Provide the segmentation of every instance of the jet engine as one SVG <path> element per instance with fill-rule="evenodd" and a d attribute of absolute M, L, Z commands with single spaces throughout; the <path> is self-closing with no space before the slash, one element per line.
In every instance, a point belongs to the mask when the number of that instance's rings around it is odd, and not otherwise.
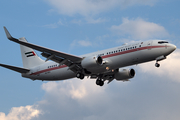
<path fill-rule="evenodd" d="M 103 60 L 101 56 L 90 56 L 92 57 L 87 57 L 82 60 L 81 63 L 82 67 L 86 69 L 89 69 L 100 66 L 103 64 Z"/>
<path fill-rule="evenodd" d="M 114 76 L 117 81 L 126 80 L 134 77 L 135 75 L 135 70 L 133 69 L 119 69 L 119 71 L 114 75 L 116 76 Z"/>

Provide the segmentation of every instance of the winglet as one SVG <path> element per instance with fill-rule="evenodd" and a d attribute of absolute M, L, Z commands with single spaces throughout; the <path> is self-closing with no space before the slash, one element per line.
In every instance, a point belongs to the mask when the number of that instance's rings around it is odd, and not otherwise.
<path fill-rule="evenodd" d="M 6 27 L 4 25 L 4 28 L 6 35 L 9 40 L 13 40 L 14 39 L 10 34 Z"/>

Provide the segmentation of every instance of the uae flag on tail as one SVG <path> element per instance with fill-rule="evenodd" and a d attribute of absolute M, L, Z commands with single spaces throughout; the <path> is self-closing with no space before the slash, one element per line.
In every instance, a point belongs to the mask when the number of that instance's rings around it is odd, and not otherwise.
<path fill-rule="evenodd" d="M 30 52 L 25 53 L 26 57 L 36 56 L 34 55 L 36 54 L 32 51 Z"/>

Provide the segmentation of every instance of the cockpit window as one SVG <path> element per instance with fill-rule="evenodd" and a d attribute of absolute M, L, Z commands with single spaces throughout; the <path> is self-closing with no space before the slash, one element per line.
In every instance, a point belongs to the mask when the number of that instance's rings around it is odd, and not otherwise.
<path fill-rule="evenodd" d="M 167 43 L 169 42 L 165 41 L 159 41 L 158 43 L 160 44 Z"/>

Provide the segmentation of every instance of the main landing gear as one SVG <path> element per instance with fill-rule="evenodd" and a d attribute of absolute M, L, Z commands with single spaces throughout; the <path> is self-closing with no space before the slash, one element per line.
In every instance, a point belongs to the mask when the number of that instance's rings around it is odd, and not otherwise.
<path fill-rule="evenodd" d="M 84 74 L 83 74 L 79 72 L 76 74 L 76 77 L 80 79 L 84 79 Z"/>
<path fill-rule="evenodd" d="M 104 81 L 100 78 L 99 77 L 96 81 L 96 85 L 103 86 L 104 85 Z"/>

